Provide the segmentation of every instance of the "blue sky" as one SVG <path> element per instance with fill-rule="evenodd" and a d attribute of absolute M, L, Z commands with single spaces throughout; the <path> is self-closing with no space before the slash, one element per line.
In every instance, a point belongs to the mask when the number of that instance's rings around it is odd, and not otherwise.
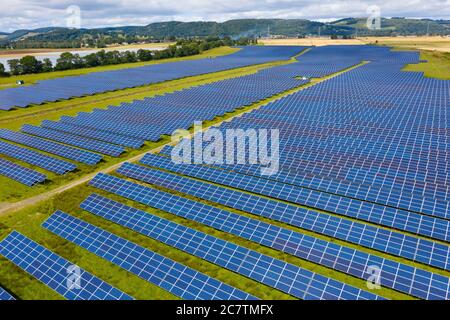
<path fill-rule="evenodd" d="M 300 18 L 323 21 L 331 20 L 344 17 L 368 17 L 367 8 L 373 5 L 379 6 L 383 17 L 402 16 L 416 18 L 439 18 L 450 19 L 450 0 L 401 0 L 383 1 L 361 0 L 324 0 L 320 1 L 298 0 L 185 0 L 181 1 L 161 0 L 71 0 L 2 0 L 0 14 L 0 31 L 10 32 L 17 29 L 29 29 L 50 26 L 66 26 L 68 15 L 66 9 L 73 4 L 81 8 L 81 27 L 90 28 L 96 27 L 130 25 L 145 25 L 152 22 L 173 20 L 184 21 L 222 21 L 241 18 Z"/>

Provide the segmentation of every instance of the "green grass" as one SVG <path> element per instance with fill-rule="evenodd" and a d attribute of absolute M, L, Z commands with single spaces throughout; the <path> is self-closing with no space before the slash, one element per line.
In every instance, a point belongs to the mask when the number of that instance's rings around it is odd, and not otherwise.
<path fill-rule="evenodd" d="M 0 77 L 0 90 L 16 86 L 16 81 L 20 79 L 25 81 L 26 84 L 32 84 L 40 80 L 45 80 L 71 76 L 77 76 L 95 72 L 116 70 L 128 68 L 132 68 L 149 65 L 186 60 L 190 60 L 201 59 L 207 57 L 215 57 L 233 53 L 239 50 L 239 49 L 228 47 L 219 47 L 203 52 L 200 54 L 193 56 L 177 58 L 164 59 L 146 62 L 140 62 L 123 64 L 103 66 L 89 68 L 85 68 L 73 70 L 58 71 L 45 73 L 24 75 L 5 77 Z"/>
<path fill-rule="evenodd" d="M 423 72 L 425 77 L 434 78 L 445 80 L 450 80 L 450 52 L 436 52 L 420 50 L 420 60 L 427 60 L 427 62 L 416 64 L 410 64 L 406 66 L 403 70 L 404 71 Z"/>

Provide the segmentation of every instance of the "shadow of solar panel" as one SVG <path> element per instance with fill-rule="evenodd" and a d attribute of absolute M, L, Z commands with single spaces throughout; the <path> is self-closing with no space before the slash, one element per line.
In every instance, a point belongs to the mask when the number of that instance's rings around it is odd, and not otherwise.
<path fill-rule="evenodd" d="M 148 213 L 122 204 L 95 194 L 93 194 L 81 204 L 81 208 L 102 217 L 179 249 L 270 286 L 302 299 L 378 299 L 376 295 L 348 286 L 306 270 L 220 239 L 158 217 Z M 342 292 L 337 294 L 336 287 L 342 288 Z M 357 263 L 353 263 L 353 269 Z M 228 232 L 234 233 L 232 229 Z M 304 285 L 309 282 L 309 286 Z"/>
<path fill-rule="evenodd" d="M 70 300 L 132 300 L 130 296 L 113 287 L 100 279 L 81 269 L 75 265 L 19 233 L 14 231 L 0 242 L 0 254 L 64 297 Z"/>
<path fill-rule="evenodd" d="M 196 196 L 220 203 L 227 206 L 259 215 L 321 234 L 329 236 L 401 257 L 443 269 L 450 270 L 450 248 L 446 245 L 428 240 L 419 238 L 361 223 L 340 218 L 332 215 L 298 207 L 274 200 L 263 198 L 236 190 L 225 189 L 215 186 L 208 186 L 208 192 L 201 192 L 195 191 Z M 232 173 L 203 166 L 189 165 L 175 165 L 170 159 L 148 153 L 140 160 L 144 164 L 230 187 L 254 193 L 263 194 L 270 197 L 272 193 L 258 187 L 257 181 L 247 180 L 241 175 Z M 182 184 L 178 181 L 172 188 L 181 188 Z M 189 192 L 194 192 L 195 181 L 190 183 L 193 187 Z"/>
<path fill-rule="evenodd" d="M 28 186 L 32 186 L 38 183 L 42 183 L 46 180 L 46 176 L 36 171 L 26 168 L 14 163 L 4 159 L 0 159 L 0 175 L 5 176 Z"/>
<path fill-rule="evenodd" d="M 43 223 L 43 227 L 60 236 L 125 269 L 183 299 L 196 300 L 247 300 L 256 298 L 242 291 L 185 266 L 108 232 L 62 212 L 57 211 Z"/>
<path fill-rule="evenodd" d="M 0 287 L 0 301 L 15 300 L 15 298 L 4 289 Z"/>
<path fill-rule="evenodd" d="M 90 165 L 94 165 L 101 161 L 102 157 L 101 155 L 86 151 L 58 143 L 46 140 L 21 133 L 5 129 L 0 129 L 0 138 L 14 142 L 24 145 L 69 159 L 84 163 Z"/>
<path fill-rule="evenodd" d="M 76 169 L 76 165 L 69 162 L 54 158 L 38 152 L 0 141 L 0 154 L 4 154 L 8 156 L 34 165 L 47 170 L 61 175 Z"/>
<path fill-rule="evenodd" d="M 60 142 L 77 147 L 97 152 L 115 157 L 119 156 L 126 150 L 122 147 L 104 142 L 83 137 L 50 129 L 42 128 L 34 126 L 28 125 L 24 125 L 21 130 L 23 132 L 45 138 Z"/>

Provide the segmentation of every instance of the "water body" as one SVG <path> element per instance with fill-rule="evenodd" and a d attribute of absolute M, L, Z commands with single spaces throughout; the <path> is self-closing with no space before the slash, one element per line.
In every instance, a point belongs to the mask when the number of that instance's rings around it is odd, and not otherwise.
<path fill-rule="evenodd" d="M 9 66 L 7 62 L 9 60 L 15 59 L 19 59 L 26 55 L 34 56 L 39 60 L 43 60 L 47 58 L 51 60 L 54 66 L 57 60 L 62 53 L 66 52 L 70 52 L 74 54 L 78 54 L 82 57 L 101 50 L 96 49 L 94 50 L 65 50 L 52 52 L 40 53 L 21 54 L 13 55 L 9 55 L 5 57 L 0 56 L 0 62 L 5 66 L 5 70 L 9 72 Z M 114 51 L 114 50 L 122 52 L 127 51 L 137 52 L 140 48 L 136 48 L 122 49 L 104 49 L 107 51 Z M 162 50 L 166 48 L 166 46 L 156 47 L 145 47 L 145 46 L 141 49 L 152 50 Z"/>

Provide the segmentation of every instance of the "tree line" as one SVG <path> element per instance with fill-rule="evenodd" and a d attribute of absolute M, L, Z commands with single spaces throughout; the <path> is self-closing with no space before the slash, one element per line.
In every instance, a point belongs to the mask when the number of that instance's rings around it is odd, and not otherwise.
<path fill-rule="evenodd" d="M 37 73 L 68 70 L 75 69 L 128 63 L 141 62 L 171 58 L 190 56 L 195 55 L 207 50 L 223 46 L 242 45 L 256 44 L 255 40 L 247 38 L 242 38 L 238 40 L 234 40 L 227 38 L 210 37 L 202 40 L 196 39 L 179 40 L 174 44 L 163 50 L 150 50 L 140 49 L 137 51 L 108 51 L 102 50 L 82 57 L 78 54 L 67 52 L 62 53 L 54 66 L 50 59 L 46 58 L 41 61 L 32 56 L 25 56 L 20 59 L 16 59 L 8 60 L 9 72 L 6 72 L 4 65 L 0 63 L 0 75 L 4 76 L 15 75 L 33 74 Z"/>

